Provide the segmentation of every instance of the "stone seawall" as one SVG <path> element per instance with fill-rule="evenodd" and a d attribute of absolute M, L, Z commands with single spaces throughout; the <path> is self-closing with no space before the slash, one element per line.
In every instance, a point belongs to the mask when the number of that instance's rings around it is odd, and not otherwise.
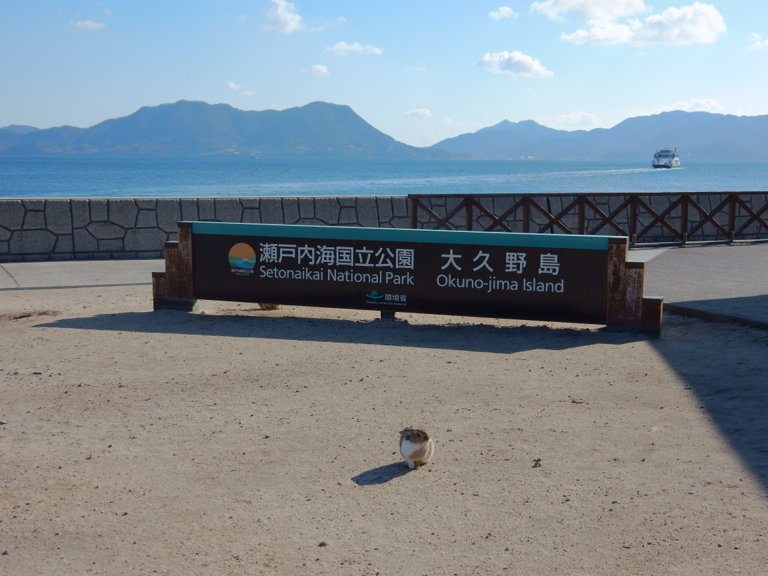
<path fill-rule="evenodd" d="M 153 258 L 160 257 L 165 242 L 177 239 L 177 223 L 182 220 L 200 220 L 233 222 L 382 227 L 409 227 L 407 197 L 368 197 L 307 197 L 222 198 L 50 199 L 0 199 L 0 262 L 47 260 Z"/>
<path fill-rule="evenodd" d="M 177 222 L 200 220 L 234 222 L 407 228 L 412 225 L 411 217 L 416 217 L 415 226 L 420 228 L 443 227 L 442 221 L 450 222 L 449 227 L 460 229 L 470 226 L 474 230 L 496 229 L 495 220 L 503 221 L 507 229 L 518 232 L 543 232 L 627 235 L 632 243 L 673 243 L 768 239 L 768 192 L 722 193 L 582 194 L 491 195 L 470 197 L 450 196 L 419 196 L 415 215 L 410 213 L 413 208 L 407 196 L 311 197 L 30 199 L 0 199 L 0 262 L 46 260 L 160 258 L 165 241 L 177 240 Z M 472 211 L 460 207 L 472 197 Z"/>

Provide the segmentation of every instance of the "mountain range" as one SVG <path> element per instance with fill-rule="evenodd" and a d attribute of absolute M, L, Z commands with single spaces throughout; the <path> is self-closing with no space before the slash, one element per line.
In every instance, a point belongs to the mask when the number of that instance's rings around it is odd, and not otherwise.
<path fill-rule="evenodd" d="M 655 150 L 662 147 L 678 148 L 682 159 L 706 162 L 768 162 L 768 116 L 737 116 L 698 112 L 673 111 L 650 116 L 629 118 L 609 129 L 595 129 L 587 131 L 567 131 L 551 129 L 532 121 L 514 122 L 505 121 L 474 133 L 461 135 L 435 144 L 439 149 L 455 154 L 463 154 L 486 159 L 518 159 L 527 158 L 549 160 L 632 161 L 640 158 L 649 160 Z"/>
<path fill-rule="evenodd" d="M 262 156 L 315 155 L 327 156 L 399 157 L 423 154 L 422 150 L 399 142 L 372 127 L 348 107 L 318 102 L 282 111 L 243 111 L 224 104 L 211 105 L 203 102 L 180 101 L 176 103 L 142 108 L 129 116 L 107 120 L 89 128 L 64 127 L 29 131 L 29 127 L 15 126 L 0 129 L 0 154 L 28 155 L 51 154 L 154 155 L 183 156 L 234 154 Z"/>
<path fill-rule="evenodd" d="M 30 126 L 11 125 L 0 129 L 0 155 L 120 155 L 189 156 L 234 154 L 269 157 L 423 158 L 514 159 L 616 161 L 648 161 L 655 150 L 661 147 L 677 147 L 683 160 L 730 162 L 741 161 L 768 162 L 768 116 L 737 116 L 699 112 L 667 112 L 655 115 L 630 118 L 609 129 L 570 131 L 551 129 L 530 120 L 518 122 L 502 121 L 496 125 L 441 141 L 430 147 L 413 147 L 400 142 L 371 126 L 348 106 L 319 102 L 280 111 L 242 111 L 225 104 L 181 101 L 176 103 L 142 108 L 128 116 L 107 120 L 88 128 L 66 126 L 41 130 Z"/>

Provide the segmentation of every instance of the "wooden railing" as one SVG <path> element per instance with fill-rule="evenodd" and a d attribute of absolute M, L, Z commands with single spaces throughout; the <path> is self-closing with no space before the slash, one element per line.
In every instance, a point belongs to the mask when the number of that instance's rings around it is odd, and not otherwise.
<path fill-rule="evenodd" d="M 727 242 L 768 239 L 768 192 L 708 192 L 704 193 L 631 193 L 455 195 L 409 195 L 410 226 L 416 228 L 576 234 L 627 236 L 631 245 L 700 242 Z"/>

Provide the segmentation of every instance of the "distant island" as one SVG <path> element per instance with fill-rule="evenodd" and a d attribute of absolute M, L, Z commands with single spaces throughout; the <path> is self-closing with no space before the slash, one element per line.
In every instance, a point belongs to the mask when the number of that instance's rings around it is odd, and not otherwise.
<path fill-rule="evenodd" d="M 45 129 L 14 125 L 0 128 L 0 156 L 70 155 L 157 156 L 244 155 L 268 158 L 312 157 L 378 159 L 452 159 L 614 161 L 650 160 L 655 150 L 661 147 L 676 147 L 685 161 L 716 162 L 768 162 L 768 116 L 742 116 L 676 111 L 628 119 L 609 129 L 569 131 L 550 129 L 533 121 L 511 122 L 506 120 L 478 131 L 443 140 L 429 147 L 413 147 L 400 142 L 373 127 L 347 106 L 321 102 L 279 111 L 242 111 L 225 104 L 181 101 L 175 103 L 142 108 L 129 116 L 107 120 L 88 128 L 64 127 Z"/>

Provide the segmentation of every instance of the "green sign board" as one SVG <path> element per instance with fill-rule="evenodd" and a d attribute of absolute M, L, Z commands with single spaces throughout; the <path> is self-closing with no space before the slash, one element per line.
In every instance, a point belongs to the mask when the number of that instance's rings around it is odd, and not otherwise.
<path fill-rule="evenodd" d="M 606 322 L 608 247 L 612 237 L 513 233 L 256 224 L 191 222 L 194 296 L 201 299 L 273 303 L 376 310 L 386 312 L 412 312 L 599 323 Z"/>

